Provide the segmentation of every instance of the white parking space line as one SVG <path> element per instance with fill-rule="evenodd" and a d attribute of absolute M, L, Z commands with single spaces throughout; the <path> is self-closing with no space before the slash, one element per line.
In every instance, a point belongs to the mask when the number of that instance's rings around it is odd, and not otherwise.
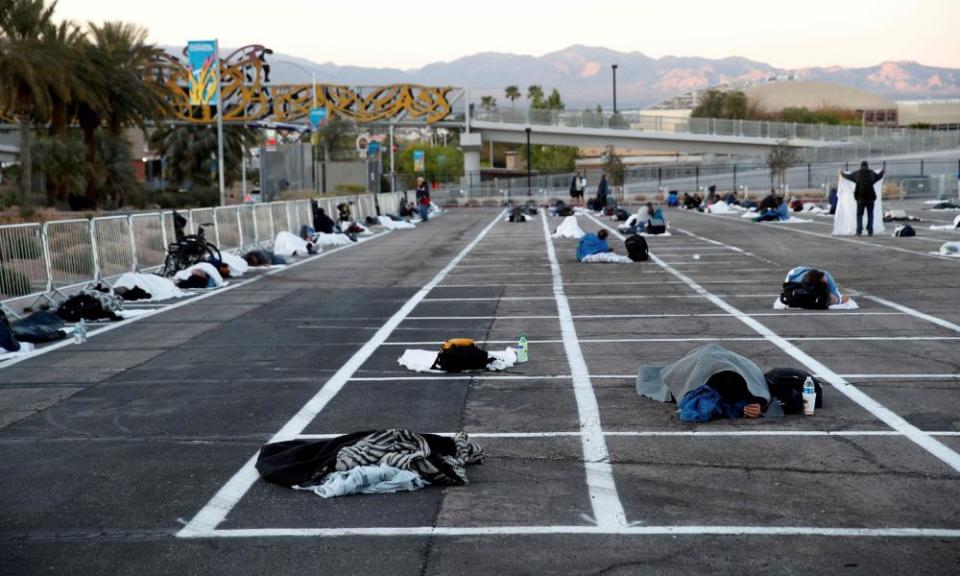
<path fill-rule="evenodd" d="M 626 516 L 618 494 L 611 464 L 601 424 L 599 408 L 585 359 L 579 344 L 573 317 L 564 290 L 560 265 L 557 259 L 546 218 L 541 217 L 542 227 L 554 283 L 553 287 L 565 351 L 570 369 L 580 424 L 581 438 L 588 488 L 595 521 L 598 527 L 613 528 L 627 526 Z"/>
<path fill-rule="evenodd" d="M 847 311 L 790 311 L 786 312 L 772 312 L 750 313 L 754 317 L 787 317 L 810 316 L 831 316 L 835 317 L 848 316 L 893 316 L 908 315 L 904 312 L 869 312 Z M 722 313 L 688 313 L 666 314 L 618 314 L 596 315 L 574 315 L 573 319 L 623 319 L 646 318 L 682 318 L 717 317 L 731 317 L 737 315 L 727 312 Z M 481 316 L 408 316 L 407 321 L 477 320 L 504 320 L 527 319 L 554 319 L 558 316 L 550 315 L 513 315 Z"/>
<path fill-rule="evenodd" d="M 750 438 L 765 437 L 899 437 L 903 435 L 893 430 L 839 430 L 835 431 L 817 430 L 724 430 L 678 431 L 652 430 L 650 431 L 604 431 L 604 437 L 670 438 L 675 437 L 695 438 L 738 437 Z M 494 438 L 525 439 L 580 437 L 582 432 L 574 431 L 513 432 L 486 432 L 472 431 L 464 430 L 471 439 Z M 334 439 L 346 433 L 329 433 L 327 434 L 300 434 L 295 439 Z M 960 436 L 960 431 L 931 431 L 927 434 L 939 436 Z M 448 437 L 456 436 L 456 432 L 428 432 L 434 435 Z"/>
<path fill-rule="evenodd" d="M 479 284 L 443 284 L 437 287 L 438 289 L 447 288 L 488 288 L 553 286 L 552 282 L 545 282 L 541 283 L 501 283 Z M 654 286 L 661 285 L 682 285 L 682 282 L 673 280 L 665 280 L 663 281 L 603 281 L 603 286 L 625 285 L 634 286 L 650 285 Z M 710 284 L 754 284 L 760 282 L 757 280 L 713 280 L 702 282 Z M 564 282 L 564 287 L 579 286 L 597 286 L 597 282 Z"/>
<path fill-rule="evenodd" d="M 604 300 L 613 299 L 617 300 L 628 299 L 692 299 L 703 298 L 703 295 L 693 294 L 678 295 L 674 294 L 660 295 L 647 295 L 628 294 L 624 295 L 571 295 L 566 297 L 571 300 Z M 430 298 L 423 300 L 427 302 L 453 302 L 476 301 L 518 301 L 541 300 L 553 300 L 553 296 L 522 296 L 518 297 L 474 297 L 452 298 Z M 722 295 L 726 298 L 746 298 L 777 297 L 780 293 L 767 293 L 765 294 L 744 294 Z"/>
<path fill-rule="evenodd" d="M 351 377 L 350 381 L 385 382 L 392 381 L 436 381 L 459 380 L 492 381 L 527 380 L 547 380 L 570 379 L 572 375 L 482 375 L 482 372 L 470 375 L 460 375 L 456 376 L 436 374 L 423 374 L 415 376 Z M 960 374 L 946 373 L 915 373 L 913 374 L 839 374 L 843 379 L 868 380 L 960 380 Z M 635 380 L 638 375 L 634 374 L 590 374 L 591 380 L 605 379 L 624 380 Z M 764 337 L 757 340 L 766 340 Z"/>
<path fill-rule="evenodd" d="M 960 262 L 960 259 L 948 257 L 927 251 L 913 250 L 887 244 L 879 244 L 859 239 L 816 232 L 801 229 L 795 226 L 760 223 L 760 225 L 770 229 L 778 229 L 832 240 L 841 241 L 884 250 L 890 250 L 932 258 L 944 261 Z M 744 220 L 741 218 L 721 216 L 712 216 L 729 221 Z M 749 222 L 747 224 L 756 225 L 756 223 Z"/>
<path fill-rule="evenodd" d="M 657 264 L 687 283 L 691 289 L 707 296 L 710 301 L 728 312 L 806 367 L 874 416 L 902 434 L 956 471 L 960 473 L 960 454 L 916 427 L 900 416 L 878 402 L 818 361 L 777 334 L 750 315 L 742 312 L 721 298 L 714 295 L 698 284 L 693 279 L 651 254 L 651 259 Z M 622 237 L 619 233 L 608 227 L 612 234 Z"/>
<path fill-rule="evenodd" d="M 651 338 L 580 338 L 579 343 L 584 344 L 613 343 L 645 343 L 668 342 L 704 342 L 727 341 L 765 341 L 764 337 L 742 337 L 717 335 L 712 337 L 673 337 Z M 785 336 L 784 339 L 790 341 L 936 341 L 953 341 L 960 340 L 960 336 L 854 336 L 846 337 L 842 336 L 834 337 L 793 337 Z M 439 346 L 442 341 L 391 341 L 383 344 L 383 346 Z M 508 340 L 495 339 L 491 340 L 475 340 L 475 344 L 515 344 L 517 340 Z M 528 344 L 554 344 L 564 342 L 559 339 L 529 339 Z"/>
<path fill-rule="evenodd" d="M 268 442 L 276 442 L 290 439 L 301 433 L 348 382 L 354 374 L 390 336 L 393 331 L 427 295 L 487 234 L 502 218 L 502 212 L 490 223 L 442 269 L 385 322 L 381 328 L 332 376 L 327 380 L 319 390 Z M 214 531 L 257 480 L 258 476 L 254 466 L 258 455 L 254 454 L 240 469 L 210 500 L 176 536 L 181 538 L 204 537 L 216 535 Z"/>
<path fill-rule="evenodd" d="M 850 538 L 960 538 L 960 529 L 936 528 L 879 528 L 788 526 L 688 526 L 680 525 L 658 526 L 562 526 L 516 526 L 460 527 L 428 526 L 412 527 L 344 528 L 284 528 L 262 529 L 230 529 L 213 531 L 211 535 L 224 538 L 279 537 L 337 537 L 350 536 L 373 537 L 446 537 L 522 535 L 603 535 L 646 536 L 778 536 Z"/>
<path fill-rule="evenodd" d="M 870 300 L 912 316 L 954 331 L 960 332 L 960 325 L 919 311 L 909 307 L 872 295 L 858 292 L 858 295 Z"/>

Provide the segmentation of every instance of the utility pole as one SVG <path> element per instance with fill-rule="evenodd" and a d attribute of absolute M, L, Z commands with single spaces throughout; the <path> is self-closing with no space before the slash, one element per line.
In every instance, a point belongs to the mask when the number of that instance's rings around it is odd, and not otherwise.
<path fill-rule="evenodd" d="M 223 112 L 224 104 L 222 99 L 220 66 L 219 47 L 219 41 L 214 39 L 214 44 L 216 59 L 216 64 L 215 69 L 216 73 L 217 97 L 217 126 L 218 148 L 218 170 L 220 206 L 225 206 L 224 154 L 223 139 Z"/>
<path fill-rule="evenodd" d="M 617 95 L 616 76 L 618 65 L 616 64 L 612 64 L 613 93 L 613 113 L 617 115 Z"/>
<path fill-rule="evenodd" d="M 531 135 L 532 129 L 528 125 L 525 130 L 526 136 L 526 153 L 527 175 L 527 195 L 532 195 L 532 181 L 531 170 L 532 166 L 531 145 Z"/>

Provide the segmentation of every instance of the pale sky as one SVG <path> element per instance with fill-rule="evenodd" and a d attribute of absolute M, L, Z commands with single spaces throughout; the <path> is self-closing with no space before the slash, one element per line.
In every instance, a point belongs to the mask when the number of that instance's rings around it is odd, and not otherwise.
<path fill-rule="evenodd" d="M 335 2 L 321 0 L 59 0 L 57 16 L 82 21 L 124 20 L 147 26 L 153 43 L 183 46 L 187 40 L 218 38 L 224 48 L 259 42 L 277 51 L 322 62 L 370 67 L 414 68 L 483 51 L 511 52 L 538 56 L 576 43 L 624 51 L 639 51 L 655 58 L 666 55 L 711 57 L 742 56 L 785 68 L 838 65 L 848 67 L 873 65 L 888 60 L 911 60 L 933 66 L 960 67 L 960 0 L 594 0 L 537 2 L 520 0 L 446 1 L 358 0 Z"/>

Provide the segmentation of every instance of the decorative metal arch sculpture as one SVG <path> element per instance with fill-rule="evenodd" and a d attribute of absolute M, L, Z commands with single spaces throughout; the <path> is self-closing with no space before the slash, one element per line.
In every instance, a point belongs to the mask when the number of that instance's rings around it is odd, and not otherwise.
<path fill-rule="evenodd" d="M 307 116 L 314 103 L 313 84 L 270 85 L 269 80 L 270 66 L 265 57 L 273 51 L 261 45 L 249 45 L 235 51 L 221 61 L 221 93 L 224 103 L 224 120 L 228 122 L 252 122 L 266 120 L 281 122 L 298 120 Z M 364 123 L 400 118 L 419 119 L 430 125 L 452 114 L 452 105 L 449 97 L 454 87 L 434 87 L 406 84 L 362 88 L 328 84 L 317 84 L 316 105 L 327 108 L 330 114 Z M 165 52 L 158 60 L 155 69 L 156 81 L 166 86 L 171 96 L 173 109 L 178 120 L 196 123 L 213 123 L 216 118 L 216 109 L 212 106 L 191 106 L 189 95 L 190 68 L 179 58 Z"/>

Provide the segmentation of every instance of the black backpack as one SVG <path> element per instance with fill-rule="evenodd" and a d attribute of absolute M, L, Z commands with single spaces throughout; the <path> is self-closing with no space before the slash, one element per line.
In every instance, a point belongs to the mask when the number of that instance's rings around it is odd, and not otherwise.
<path fill-rule="evenodd" d="M 625 209 L 621 208 L 617 208 L 615 212 L 616 220 L 619 221 L 626 221 L 629 217 L 629 213 Z"/>
<path fill-rule="evenodd" d="M 804 381 L 808 376 L 812 377 L 810 373 L 800 369 L 792 368 L 774 368 L 764 374 L 771 395 L 784 403 L 784 414 L 795 414 L 803 412 L 803 405 L 802 390 Z M 820 409 L 822 405 L 822 382 L 813 376 L 816 395 L 815 408 Z"/>
<path fill-rule="evenodd" d="M 826 285 L 809 286 L 796 282 L 784 282 L 782 292 L 780 296 L 780 301 L 789 307 L 794 308 L 817 309 L 827 309 L 830 304 L 830 299 Z"/>
<path fill-rule="evenodd" d="M 908 224 L 895 228 L 894 236 L 901 237 L 913 237 L 917 235 L 914 228 Z"/>
<path fill-rule="evenodd" d="M 557 210 L 557 215 L 560 217 L 564 217 L 573 216 L 575 213 L 572 207 L 567 206 L 563 206 Z"/>
<path fill-rule="evenodd" d="M 649 259 L 649 250 L 646 240 L 642 236 L 636 235 L 632 235 L 625 240 L 625 247 L 629 258 L 634 261 L 637 262 L 645 261 Z"/>
<path fill-rule="evenodd" d="M 651 217 L 648 221 L 646 227 L 645 232 L 649 234 L 662 234 L 666 232 L 666 225 L 664 221 L 659 218 L 653 218 Z"/>
<path fill-rule="evenodd" d="M 523 210 L 523 208 L 518 206 L 511 209 L 509 216 L 509 222 L 518 222 L 522 223 L 527 221 L 526 220 Z"/>
<path fill-rule="evenodd" d="M 480 349 L 470 340 L 452 340 L 445 343 L 431 368 L 449 372 L 458 372 L 472 370 L 481 370 L 485 369 L 490 360 L 488 353 Z"/>

